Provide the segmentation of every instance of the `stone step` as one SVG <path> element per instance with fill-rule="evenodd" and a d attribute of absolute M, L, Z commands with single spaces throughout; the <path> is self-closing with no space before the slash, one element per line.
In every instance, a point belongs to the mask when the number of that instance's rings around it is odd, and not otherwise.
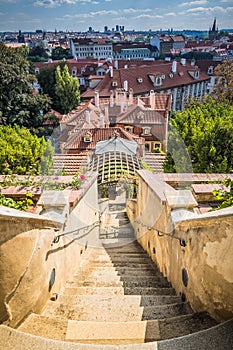
<path fill-rule="evenodd" d="M 163 287 L 165 288 L 143 287 L 137 287 L 133 288 L 133 289 L 129 287 L 125 287 L 124 290 L 124 294 L 127 295 L 176 295 L 175 291 L 173 288 L 169 288 Z"/>
<path fill-rule="evenodd" d="M 60 307 L 53 308 L 52 310 L 48 310 L 42 314 L 48 317 L 55 317 L 61 319 L 66 319 L 84 321 L 107 322 L 117 322 L 138 321 L 142 321 L 143 309 L 145 308 L 138 306 L 134 307 L 130 306 L 123 306 L 119 313 L 119 306 L 115 305 L 116 306 L 91 305 L 87 305 L 83 307 L 75 305 L 75 306 L 67 308 L 66 305 L 60 305 Z"/>
<path fill-rule="evenodd" d="M 48 317 L 39 315 L 34 313 L 30 315 L 29 315 L 25 321 L 18 327 L 18 330 L 23 331 L 21 332 L 29 333 L 34 335 L 52 339 L 65 341 L 68 322 L 68 320 Z M 26 346 L 25 349 L 26 350 Z"/>
<path fill-rule="evenodd" d="M 170 339 L 201 331 L 215 326 L 218 323 L 210 317 L 207 313 L 203 313 L 190 314 L 164 319 L 144 321 L 114 322 L 81 321 L 73 320 L 65 320 L 55 317 L 50 317 L 32 314 L 22 323 L 18 329 L 23 332 L 28 333 L 47 338 L 58 340 L 64 340 L 73 342 L 86 343 L 111 344 L 129 344 L 149 342 L 164 339 Z"/>
<path fill-rule="evenodd" d="M 122 287 L 124 286 L 124 282 L 119 280 L 114 279 L 110 280 L 106 279 L 103 278 L 102 280 L 98 279 L 94 279 L 90 280 L 90 279 L 83 281 L 84 280 L 78 281 L 70 281 L 66 282 L 66 286 L 69 287 L 75 288 L 80 287 L 93 287 L 91 288 L 100 287 Z"/>
<path fill-rule="evenodd" d="M 199 313 L 195 313 L 190 315 L 186 315 L 169 318 L 159 321 L 161 339 L 169 339 L 183 336 L 189 334 L 207 329 L 217 325 L 217 322 L 212 318 L 211 318 L 209 314 L 205 312 L 201 312 Z"/>
<path fill-rule="evenodd" d="M 67 285 L 65 286 L 74 288 L 83 287 L 94 287 L 92 288 L 99 287 L 122 287 L 128 289 L 128 288 L 132 289 L 137 288 L 158 288 L 171 287 L 171 285 L 168 281 L 164 280 L 140 280 L 130 281 L 110 280 L 106 279 L 101 280 L 95 279 L 89 280 L 89 279 L 85 281 L 81 280 L 82 281 L 70 281 L 65 284 Z"/>
<path fill-rule="evenodd" d="M 120 238 L 122 239 L 117 238 L 109 240 L 110 239 L 101 239 L 101 242 L 104 248 L 107 249 L 117 248 L 125 246 L 129 244 L 130 243 L 134 243 L 136 239 L 135 237 L 130 237 L 132 238 Z"/>
<path fill-rule="evenodd" d="M 133 281 L 129 280 L 122 280 L 123 284 L 122 284 L 124 288 L 132 288 L 130 289 L 139 288 L 149 288 L 153 287 L 156 288 L 171 287 L 171 284 L 166 280 L 155 280 L 157 279 L 151 280 L 142 280 L 141 279 Z"/>
<path fill-rule="evenodd" d="M 178 316 L 179 315 L 193 314 L 193 310 L 188 302 L 183 303 L 179 302 L 179 303 L 170 304 L 166 305 L 152 306 L 145 306 L 143 309 L 142 320 L 143 320 L 164 319 Z"/>
<path fill-rule="evenodd" d="M 128 262 L 137 263 L 142 263 L 151 264 L 152 262 L 152 260 L 147 256 L 139 256 L 123 255 L 119 255 L 121 256 L 110 257 L 110 261 L 114 263 L 123 262 L 123 263 Z M 108 261 L 107 258 L 106 261 Z"/>
<path fill-rule="evenodd" d="M 180 297 L 168 295 L 163 296 L 145 295 L 114 295 L 110 296 L 98 295 L 68 295 L 64 294 L 59 296 L 58 300 L 56 302 L 52 301 L 49 301 L 45 309 L 45 310 L 59 307 L 59 305 L 64 305 L 64 307 L 73 307 L 78 305 L 83 307 L 86 306 L 92 306 L 96 305 L 104 307 L 118 307 L 121 309 L 125 307 L 148 306 L 155 306 L 173 304 L 182 303 Z"/>
<path fill-rule="evenodd" d="M 117 275 L 119 275 L 120 276 L 122 280 L 133 279 L 131 280 L 136 280 L 141 278 L 148 279 L 166 279 L 161 273 L 153 269 L 138 269 L 140 270 L 134 269 L 129 270 L 131 271 L 126 270 L 116 271 Z"/>
<path fill-rule="evenodd" d="M 148 321 L 115 322 L 100 322 L 78 321 L 69 320 L 68 323 L 66 338 L 67 341 L 83 343 L 110 344 L 132 344 L 143 343 L 146 341 L 154 341 L 160 338 L 160 334 L 159 330 L 158 321 L 150 321 L 150 329 L 148 332 L 147 325 Z"/>
<path fill-rule="evenodd" d="M 155 265 L 151 264 L 148 266 L 149 265 L 144 265 L 139 267 L 135 266 L 137 267 L 127 266 L 128 267 L 122 266 L 114 267 L 114 268 L 118 273 L 119 274 L 123 274 L 121 275 L 127 274 L 132 275 L 130 274 L 137 276 L 137 273 L 142 272 L 146 272 L 146 271 L 150 272 L 154 274 L 162 275 L 158 269 L 157 269 Z"/>
<path fill-rule="evenodd" d="M 68 308 L 66 304 L 58 304 L 56 307 L 49 310 L 48 309 L 43 312 L 43 315 L 47 317 L 57 317 L 61 319 L 67 319 L 83 321 L 110 322 L 117 322 L 138 321 L 144 320 L 163 319 L 179 315 L 183 315 L 192 313 L 192 310 L 188 303 L 180 303 L 176 304 L 172 304 L 163 306 L 148 306 L 144 307 L 140 306 L 125 305 L 121 308 L 119 313 L 119 306 L 115 305 L 114 306 L 110 305 L 104 306 L 103 304 L 87 305 L 83 306 L 77 305 L 69 306 Z"/>
<path fill-rule="evenodd" d="M 65 290 L 65 294 L 70 295 L 97 295 L 124 295 L 124 288 L 120 286 L 115 287 L 70 287 L 66 286 Z"/>

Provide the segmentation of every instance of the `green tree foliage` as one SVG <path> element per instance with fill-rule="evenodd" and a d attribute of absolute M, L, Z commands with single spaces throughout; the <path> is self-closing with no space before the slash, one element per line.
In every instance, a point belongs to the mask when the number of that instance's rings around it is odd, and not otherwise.
<path fill-rule="evenodd" d="M 58 111 L 61 113 L 67 113 L 73 109 L 77 107 L 80 101 L 80 97 L 79 82 L 77 78 L 74 78 L 70 75 L 69 70 L 67 65 L 65 65 L 62 71 L 60 67 L 61 66 L 57 66 L 55 73 L 55 78 L 56 82 L 55 87 L 55 93 L 57 97 L 60 102 L 60 106 Z"/>
<path fill-rule="evenodd" d="M 48 57 L 49 57 L 47 52 L 46 51 L 42 46 L 34 46 L 29 50 L 28 57 L 30 61 L 34 62 L 43 61 L 47 61 Z"/>
<path fill-rule="evenodd" d="M 29 130 L 23 127 L 21 128 L 17 125 L 13 127 L 9 126 L 0 126 L 0 174 L 17 174 L 22 175 L 29 173 L 36 175 L 39 174 L 48 174 L 53 165 L 53 148 L 50 142 L 46 142 L 43 137 L 40 138 L 35 135 L 32 135 Z"/>
<path fill-rule="evenodd" d="M 17 124 L 20 126 L 24 126 L 28 128 L 33 132 L 42 135 L 44 132 L 44 123 L 45 119 L 44 116 L 51 108 L 51 101 L 48 95 L 33 94 L 33 82 L 35 82 L 35 77 L 29 73 L 30 65 L 26 58 L 28 53 L 27 48 L 8 48 L 4 45 L 0 43 L 0 125 L 12 125 Z"/>
<path fill-rule="evenodd" d="M 55 87 L 56 83 L 55 72 L 59 64 L 61 70 L 65 67 L 65 62 L 60 62 L 55 64 L 49 65 L 48 66 L 41 69 L 40 72 L 37 77 L 42 90 L 43 94 L 47 94 L 51 98 L 52 104 L 52 108 L 55 110 L 59 111 L 60 109 L 60 101 L 57 96 L 55 92 Z"/>
<path fill-rule="evenodd" d="M 61 60 L 65 58 L 66 59 L 72 58 L 72 54 L 71 56 L 69 49 L 64 49 L 63 47 L 59 46 L 55 48 L 52 51 L 51 59 L 52 58 L 54 60 Z"/>
<path fill-rule="evenodd" d="M 216 199 L 222 201 L 222 203 L 218 206 L 217 210 L 220 209 L 227 208 L 225 207 L 233 206 L 233 182 L 231 179 L 227 179 L 222 183 L 229 189 L 225 190 L 217 190 L 213 191 L 213 193 Z"/>
<path fill-rule="evenodd" d="M 215 74 L 218 78 L 215 85 L 214 89 L 214 93 L 218 101 L 222 101 L 225 100 L 231 104 L 232 106 L 233 104 L 233 61 L 231 60 L 224 60 L 223 62 L 216 67 L 214 72 Z"/>
<path fill-rule="evenodd" d="M 171 119 L 168 143 L 168 155 L 165 161 L 164 168 L 165 172 L 186 172 L 223 173 L 232 172 L 233 168 L 233 107 L 229 104 L 225 102 L 218 102 L 210 98 L 201 103 L 196 101 L 183 111 L 175 112 Z"/>

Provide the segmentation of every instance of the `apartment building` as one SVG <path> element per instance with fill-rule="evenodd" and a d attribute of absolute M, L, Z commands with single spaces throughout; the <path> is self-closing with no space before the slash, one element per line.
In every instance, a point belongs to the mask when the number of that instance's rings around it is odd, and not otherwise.
<path fill-rule="evenodd" d="M 113 48 L 112 43 L 108 40 L 110 39 L 98 38 L 77 38 L 73 39 L 69 39 L 69 46 L 72 54 L 74 58 L 81 59 L 92 57 L 93 58 L 101 59 L 105 59 L 112 58 L 113 54 Z"/>

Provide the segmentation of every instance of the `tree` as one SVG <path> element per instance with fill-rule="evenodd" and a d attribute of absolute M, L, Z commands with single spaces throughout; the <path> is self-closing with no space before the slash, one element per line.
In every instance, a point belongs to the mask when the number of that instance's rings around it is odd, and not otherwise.
<path fill-rule="evenodd" d="M 188 171 L 211 173 L 221 173 L 232 172 L 233 168 L 233 107 L 229 104 L 225 102 L 217 102 L 212 98 L 208 98 L 202 103 L 196 101 L 183 111 L 175 112 L 171 118 L 168 145 L 168 154 L 164 166 L 165 172 L 181 172 Z"/>
<path fill-rule="evenodd" d="M 218 101 L 226 100 L 227 101 L 231 104 L 233 105 L 233 61 L 231 60 L 224 60 L 222 63 L 217 66 L 216 67 L 214 71 L 215 74 L 218 78 L 214 88 L 214 93 Z"/>
<path fill-rule="evenodd" d="M 225 208 L 231 206 L 233 206 L 233 182 L 231 179 L 227 179 L 223 181 L 223 183 L 226 187 L 228 189 L 222 190 L 215 190 L 214 189 L 213 194 L 218 201 L 219 199 L 222 203 L 217 207 L 217 210 Z"/>
<path fill-rule="evenodd" d="M 52 58 L 54 60 L 59 60 L 72 58 L 72 54 L 71 56 L 70 51 L 69 49 L 64 49 L 63 47 L 59 46 L 55 48 L 52 51 L 51 59 Z"/>
<path fill-rule="evenodd" d="M 36 135 L 32 135 L 28 129 L 23 127 L 21 128 L 16 125 L 14 127 L 8 126 L 0 126 L 0 174 L 17 174 L 22 175 L 29 173 L 34 175 L 43 174 L 47 174 L 53 165 L 53 149 L 50 142 L 45 141 L 44 137 L 37 137 Z"/>
<path fill-rule="evenodd" d="M 73 78 L 70 74 L 67 66 L 66 64 L 61 72 L 61 70 L 60 66 L 57 66 L 55 73 L 55 81 L 56 79 L 55 88 L 55 93 L 60 104 L 58 111 L 61 113 L 67 113 L 78 106 L 80 99 L 79 82 L 77 78 Z"/>
<path fill-rule="evenodd" d="M 27 54 L 27 49 L 25 48 L 14 49 L 8 48 L 4 45 L 0 45 L 0 125 L 12 125 L 16 124 L 30 128 L 35 133 L 42 135 L 44 131 L 44 116 L 51 108 L 51 101 L 48 95 L 34 94 L 33 91 L 33 84 L 36 80 L 34 76 L 29 73 L 30 69 L 30 65 L 26 58 Z"/>
<path fill-rule="evenodd" d="M 57 96 L 55 90 L 56 80 L 55 76 L 55 72 L 58 66 L 60 66 L 61 71 L 64 67 L 66 62 L 58 62 L 60 63 L 53 64 L 48 66 L 41 69 L 37 77 L 43 94 L 47 94 L 51 98 L 52 104 L 52 109 L 59 111 L 60 109 L 60 101 Z"/>

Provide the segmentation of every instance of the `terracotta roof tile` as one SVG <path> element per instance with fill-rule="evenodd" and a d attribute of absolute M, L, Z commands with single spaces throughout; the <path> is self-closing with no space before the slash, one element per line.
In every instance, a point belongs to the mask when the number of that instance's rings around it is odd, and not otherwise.
<path fill-rule="evenodd" d="M 142 66 L 137 67 L 133 68 L 123 69 L 117 69 L 113 70 L 113 77 L 110 77 L 109 73 L 105 75 L 105 79 L 102 80 L 98 85 L 95 90 L 99 92 L 100 97 L 110 97 L 110 90 L 114 91 L 118 88 L 124 89 L 124 81 L 128 81 L 128 88 L 133 89 L 134 95 L 138 95 L 147 93 L 151 90 L 158 91 L 162 91 L 174 88 L 175 87 L 183 85 L 187 85 L 198 82 L 203 81 L 210 79 L 208 75 L 202 72 L 201 71 L 198 79 L 193 78 L 189 73 L 192 70 L 198 70 L 198 67 L 194 67 L 189 64 L 183 65 L 177 62 L 177 72 L 171 75 L 172 69 L 172 62 L 165 62 L 165 63 L 142 67 Z M 151 75 L 159 76 L 163 77 L 162 79 L 162 84 L 159 86 L 155 86 L 149 76 Z M 90 98 L 94 97 L 95 91 L 93 90 L 88 90 L 82 94 L 82 98 Z"/>

